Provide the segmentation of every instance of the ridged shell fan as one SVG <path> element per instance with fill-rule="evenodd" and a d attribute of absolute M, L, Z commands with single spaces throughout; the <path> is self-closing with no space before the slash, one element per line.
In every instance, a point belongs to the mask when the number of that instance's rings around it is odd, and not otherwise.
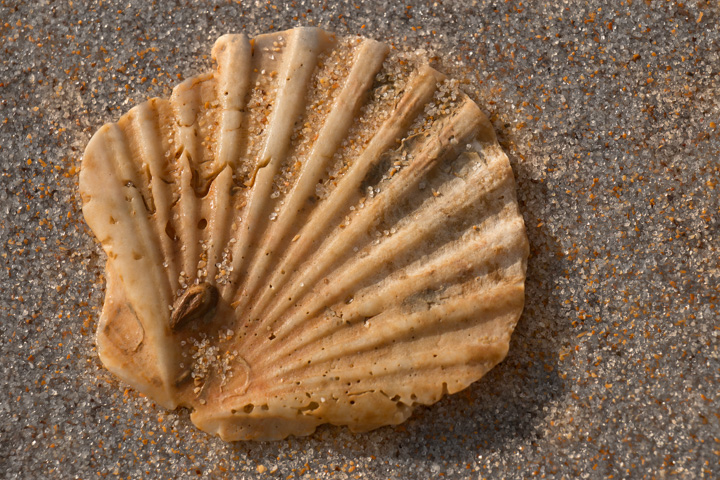
<path fill-rule="evenodd" d="M 97 348 L 103 364 L 121 379 L 170 410 L 182 405 L 192 409 L 191 420 L 201 429 L 229 440 L 268 440 L 312 433 L 321 423 L 347 425 L 355 432 L 403 422 L 417 405 L 428 405 L 473 383 L 506 356 L 511 334 L 522 310 L 528 243 L 516 199 L 513 173 L 489 123 L 476 104 L 418 54 L 406 53 L 367 38 L 335 36 L 312 27 L 256 36 L 224 35 L 211 50 L 217 70 L 182 81 L 168 99 L 153 98 L 99 129 L 86 148 L 79 177 L 85 219 L 107 254 L 105 301 L 97 333 Z"/>

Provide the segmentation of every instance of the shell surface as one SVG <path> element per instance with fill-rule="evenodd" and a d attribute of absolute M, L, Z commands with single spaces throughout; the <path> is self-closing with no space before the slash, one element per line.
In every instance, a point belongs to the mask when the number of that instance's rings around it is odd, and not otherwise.
<path fill-rule="evenodd" d="M 169 99 L 153 98 L 97 131 L 86 148 L 80 175 L 84 217 L 107 254 L 105 301 L 97 333 L 98 352 L 106 368 L 166 408 L 191 407 L 194 424 L 227 440 L 281 438 L 312 433 L 319 424 L 330 423 L 362 431 L 405 421 L 415 405 L 432 403 L 473 383 L 506 356 L 510 336 L 523 308 L 528 244 L 517 203 L 512 169 L 482 111 L 448 79 L 416 58 L 390 49 L 382 43 L 357 37 L 341 38 L 310 27 L 248 38 L 243 35 L 224 35 L 211 51 L 218 68 L 177 85 Z"/>

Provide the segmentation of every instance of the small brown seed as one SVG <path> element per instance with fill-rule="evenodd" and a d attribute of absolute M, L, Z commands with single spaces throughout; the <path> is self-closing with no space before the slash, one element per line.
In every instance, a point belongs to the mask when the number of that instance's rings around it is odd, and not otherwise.
<path fill-rule="evenodd" d="M 219 294 L 216 287 L 206 282 L 204 282 L 189 287 L 178 299 L 170 319 L 170 326 L 172 330 L 177 330 L 194 321 L 201 319 L 213 310 L 217 304 Z"/>

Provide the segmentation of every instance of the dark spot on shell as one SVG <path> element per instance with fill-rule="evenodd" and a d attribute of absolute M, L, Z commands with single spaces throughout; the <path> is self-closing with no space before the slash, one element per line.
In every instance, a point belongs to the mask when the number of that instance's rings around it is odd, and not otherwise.
<path fill-rule="evenodd" d="M 174 330 L 179 330 L 188 324 L 201 319 L 213 312 L 217 304 L 219 295 L 217 288 L 206 282 L 189 287 L 177 301 L 170 319 L 170 327 Z"/>

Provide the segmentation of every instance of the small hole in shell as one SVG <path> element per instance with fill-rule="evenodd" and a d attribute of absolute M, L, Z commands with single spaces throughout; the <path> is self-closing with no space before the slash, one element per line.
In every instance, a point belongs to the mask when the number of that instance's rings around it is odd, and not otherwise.
<path fill-rule="evenodd" d="M 208 223 L 206 219 L 201 219 L 198 223 L 198 229 L 203 230 L 207 227 L 207 223 Z"/>
<path fill-rule="evenodd" d="M 319 403 L 312 401 L 305 407 L 298 409 L 302 412 L 307 411 L 311 411 L 316 409 L 319 408 Z"/>

